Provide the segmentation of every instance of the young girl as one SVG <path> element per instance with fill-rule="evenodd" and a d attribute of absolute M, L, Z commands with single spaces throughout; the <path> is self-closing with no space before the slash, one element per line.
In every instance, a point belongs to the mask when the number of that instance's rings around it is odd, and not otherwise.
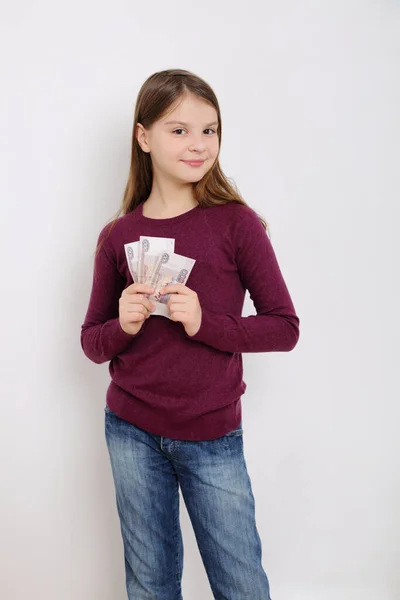
<path fill-rule="evenodd" d="M 105 401 L 105 437 L 110 457 L 124 548 L 127 593 L 130 600 L 182 600 L 183 547 L 179 517 L 179 486 L 185 502 L 215 600 L 270 600 L 269 581 L 261 563 L 262 548 L 255 520 L 255 504 L 244 456 L 241 399 L 246 389 L 242 367 L 242 352 L 291 352 L 299 339 L 299 321 L 266 231 L 267 225 L 246 203 L 224 175 L 218 160 L 221 144 L 221 114 L 215 94 L 204 80 L 184 70 L 166 70 L 150 76 L 139 91 L 135 110 L 130 173 L 122 206 L 116 217 L 99 234 L 90 301 L 81 333 L 82 348 L 88 358 L 97 363 L 109 362 L 111 380 Z M 175 239 L 174 252 L 196 260 L 186 284 L 171 284 L 162 291 L 167 295 L 168 317 L 153 314 L 156 304 L 150 299 L 155 287 L 132 280 L 123 245 L 140 240 L 140 235 Z M 257 315 L 241 317 L 246 288 L 254 303 Z"/>

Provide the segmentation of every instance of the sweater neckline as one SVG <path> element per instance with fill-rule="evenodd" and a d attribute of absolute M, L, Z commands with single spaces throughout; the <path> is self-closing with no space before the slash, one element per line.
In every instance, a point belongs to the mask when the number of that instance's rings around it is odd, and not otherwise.
<path fill-rule="evenodd" d="M 195 215 L 201 208 L 200 204 L 199 204 L 191 209 L 174 217 L 164 218 L 159 219 L 147 217 L 143 215 L 143 206 L 144 202 L 140 202 L 136 209 L 137 215 L 138 220 L 149 225 L 169 225 L 181 222 Z"/>

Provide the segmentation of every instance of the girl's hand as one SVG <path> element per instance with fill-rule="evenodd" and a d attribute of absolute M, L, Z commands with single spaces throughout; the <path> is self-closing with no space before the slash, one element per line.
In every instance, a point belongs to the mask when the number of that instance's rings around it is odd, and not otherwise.
<path fill-rule="evenodd" d="M 155 289 L 145 284 L 133 283 L 124 290 L 119 300 L 119 317 L 121 328 L 127 333 L 131 335 L 136 335 L 139 331 L 145 321 L 155 309 L 154 304 L 143 294 L 153 294 Z"/>
<path fill-rule="evenodd" d="M 192 336 L 196 334 L 200 328 L 202 316 L 202 312 L 197 293 L 186 286 L 182 284 L 171 284 L 164 287 L 160 292 L 161 295 L 171 294 L 168 303 L 171 319 L 176 322 L 181 322 L 188 336 Z"/>

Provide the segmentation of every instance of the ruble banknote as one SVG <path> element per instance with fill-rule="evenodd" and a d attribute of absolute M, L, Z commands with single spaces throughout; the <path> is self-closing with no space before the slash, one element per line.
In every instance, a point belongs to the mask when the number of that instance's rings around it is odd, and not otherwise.
<path fill-rule="evenodd" d="M 196 261 L 194 259 L 174 253 L 170 254 L 164 253 L 163 259 L 161 260 L 157 274 L 151 285 L 155 288 L 155 292 L 149 298 L 155 306 L 155 311 L 151 313 L 151 316 L 158 315 L 170 318 L 169 309 L 167 305 L 170 295 L 160 295 L 161 289 L 170 284 L 178 283 L 186 285 L 191 272 Z"/>
<path fill-rule="evenodd" d="M 162 261 L 165 260 L 165 256 L 174 253 L 175 239 L 171 238 L 167 238 L 146 236 L 140 236 L 139 245 L 139 253 L 137 274 L 139 283 L 147 284 L 154 287 L 154 282 L 157 278 L 157 274 L 160 268 Z"/>

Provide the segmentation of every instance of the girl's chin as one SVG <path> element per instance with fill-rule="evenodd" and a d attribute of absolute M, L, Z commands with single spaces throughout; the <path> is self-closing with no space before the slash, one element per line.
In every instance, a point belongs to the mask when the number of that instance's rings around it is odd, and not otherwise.
<path fill-rule="evenodd" d="M 177 179 L 188 183 L 192 182 L 196 182 L 200 180 L 204 176 L 204 172 L 189 173 L 185 173 L 183 176 L 181 171 L 178 175 L 177 173 Z"/>

